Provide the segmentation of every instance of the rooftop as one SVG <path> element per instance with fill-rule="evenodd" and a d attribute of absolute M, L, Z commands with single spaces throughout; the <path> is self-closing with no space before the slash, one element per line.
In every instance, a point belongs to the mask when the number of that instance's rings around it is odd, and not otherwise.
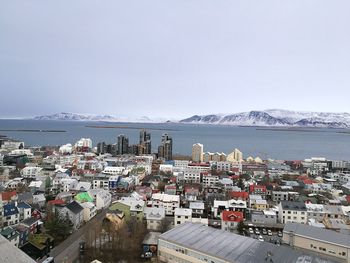
<path fill-rule="evenodd" d="M 347 235 L 336 232 L 331 230 L 321 229 L 320 228 L 307 225 L 303 224 L 293 223 L 287 223 L 284 228 L 283 232 L 292 232 L 296 235 L 310 238 L 324 241 L 325 242 L 331 243 L 350 248 L 350 235 Z"/>
<path fill-rule="evenodd" d="M 301 202 L 287 201 L 281 201 L 281 203 L 283 210 L 293 210 L 306 211 L 306 208 L 305 203 Z"/>
<path fill-rule="evenodd" d="M 4 263 L 14 263 L 12 262 L 21 263 L 35 263 L 35 261 L 22 251 L 9 242 L 6 238 L 1 235 L 0 236 L 0 248 L 1 262 Z"/>
<path fill-rule="evenodd" d="M 181 246 L 197 251 L 203 254 L 213 256 L 229 262 L 241 263 L 252 262 L 267 262 L 266 259 L 268 253 L 270 252 L 273 262 L 282 262 L 286 263 L 305 262 L 313 263 L 318 262 L 328 263 L 333 262 L 337 262 L 326 258 L 323 258 L 317 255 L 283 246 L 278 246 L 265 242 L 261 242 L 255 239 L 242 236 L 225 231 L 212 228 L 202 224 L 190 223 L 186 223 L 180 225 L 169 231 L 163 234 L 159 238 L 160 242 L 162 240 L 174 243 Z"/>

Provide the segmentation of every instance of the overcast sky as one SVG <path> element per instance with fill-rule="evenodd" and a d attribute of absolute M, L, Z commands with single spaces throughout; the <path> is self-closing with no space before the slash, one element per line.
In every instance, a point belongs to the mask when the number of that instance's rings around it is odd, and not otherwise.
<path fill-rule="evenodd" d="M 58 1 L 0 0 L 0 117 L 28 116 L 55 113 L 63 111 L 82 113 L 111 114 L 118 116 L 143 116 L 172 118 L 187 117 L 194 114 L 227 113 L 274 108 L 337 112 L 350 111 L 350 1 L 309 0 L 239 1 L 173 0 L 123 1 L 62 0 Z"/>

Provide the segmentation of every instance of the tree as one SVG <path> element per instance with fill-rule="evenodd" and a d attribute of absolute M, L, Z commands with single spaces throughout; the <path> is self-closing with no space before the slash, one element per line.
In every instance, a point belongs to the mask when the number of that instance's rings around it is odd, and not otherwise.
<path fill-rule="evenodd" d="M 64 219 L 60 217 L 57 213 L 52 211 L 52 207 L 48 206 L 46 210 L 47 212 L 47 219 L 45 223 L 45 228 L 47 233 L 51 235 L 55 240 L 56 244 L 57 244 L 65 240 L 70 234 L 72 230 L 72 228 L 70 222 L 67 222 L 67 219 Z"/>
<path fill-rule="evenodd" d="M 244 230 L 244 225 L 243 221 L 240 221 L 237 226 L 237 231 L 240 232 L 238 233 L 242 235 Z"/>

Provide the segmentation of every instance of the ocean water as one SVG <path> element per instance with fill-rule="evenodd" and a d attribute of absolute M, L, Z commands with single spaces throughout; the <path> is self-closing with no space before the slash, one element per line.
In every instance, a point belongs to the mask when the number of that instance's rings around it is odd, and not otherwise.
<path fill-rule="evenodd" d="M 92 139 L 94 145 L 102 141 L 109 143 L 116 143 L 118 134 L 124 134 L 129 137 L 129 144 L 138 143 L 139 137 L 139 130 L 143 128 L 148 129 L 151 133 L 153 151 L 156 151 L 163 133 L 169 133 L 173 138 L 173 154 L 191 155 L 192 144 L 199 142 L 204 145 L 204 151 L 229 153 L 235 148 L 239 148 L 243 153 L 245 157 L 251 156 L 255 157 L 291 160 L 299 160 L 311 157 L 323 157 L 336 160 L 350 160 L 350 135 L 349 130 L 331 129 L 304 129 L 284 131 L 277 129 L 263 129 L 255 127 L 243 127 L 200 125 L 167 123 L 161 124 L 121 123 L 88 122 L 54 121 L 13 120 L 0 120 L 0 134 L 15 139 L 23 140 L 26 145 L 36 146 L 49 145 L 60 145 L 68 143 L 74 143 L 79 139 L 83 137 Z M 32 130 L 63 130 L 67 132 L 41 132 L 9 131 L 5 130 Z M 120 128 L 98 128 L 86 127 L 90 125 L 107 126 L 117 126 Z"/>

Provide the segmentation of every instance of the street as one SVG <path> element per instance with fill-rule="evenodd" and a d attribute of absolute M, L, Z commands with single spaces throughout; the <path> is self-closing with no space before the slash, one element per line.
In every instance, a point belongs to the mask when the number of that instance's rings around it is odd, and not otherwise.
<path fill-rule="evenodd" d="M 74 260 L 78 258 L 79 254 L 79 242 L 82 241 L 83 236 L 86 230 L 93 226 L 96 222 L 101 222 L 105 216 L 106 214 L 106 210 L 103 210 L 95 216 L 95 217 L 80 228 L 72 233 L 67 239 L 57 246 L 52 249 L 49 255 L 55 258 L 55 262 L 60 263 L 73 263 Z"/>

